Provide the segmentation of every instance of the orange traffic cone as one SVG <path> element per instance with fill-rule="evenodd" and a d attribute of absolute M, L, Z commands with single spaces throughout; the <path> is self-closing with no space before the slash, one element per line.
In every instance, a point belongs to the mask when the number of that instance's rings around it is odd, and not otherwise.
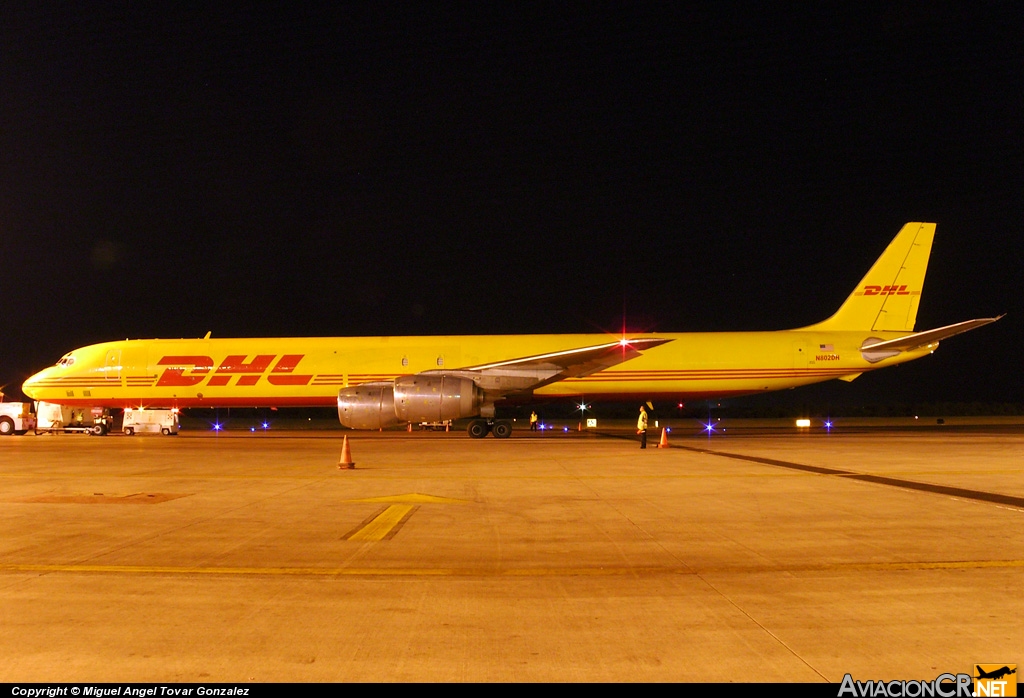
<path fill-rule="evenodd" d="M 412 424 L 410 421 L 407 426 L 407 432 L 411 433 L 413 429 L 412 428 Z"/>
<path fill-rule="evenodd" d="M 669 448 L 670 446 L 667 439 L 667 429 L 663 427 L 662 431 L 661 438 L 658 448 Z"/>
<path fill-rule="evenodd" d="M 354 469 L 355 465 L 354 461 L 352 459 L 349 445 L 346 434 L 344 437 L 342 450 L 339 462 L 338 463 L 338 469 Z"/>
<path fill-rule="evenodd" d="M 449 432 L 450 430 L 450 420 L 447 420 L 445 423 L 445 432 Z"/>

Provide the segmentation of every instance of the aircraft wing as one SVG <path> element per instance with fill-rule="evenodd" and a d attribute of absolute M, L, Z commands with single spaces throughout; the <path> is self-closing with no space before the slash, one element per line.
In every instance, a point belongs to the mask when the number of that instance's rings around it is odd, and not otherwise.
<path fill-rule="evenodd" d="M 881 341 L 866 340 L 861 348 L 861 352 L 868 361 L 877 361 L 897 354 L 903 351 L 910 351 L 968 331 L 994 322 L 1005 316 L 1001 315 L 993 318 L 974 319 L 930 330 L 914 333 L 891 340 Z"/>
<path fill-rule="evenodd" d="M 487 392 L 497 396 L 529 391 L 564 379 L 584 377 L 637 357 L 644 351 L 664 344 L 673 340 L 658 338 L 637 338 L 620 340 L 601 344 L 499 361 L 491 363 L 451 370 L 441 369 L 425 371 L 427 375 L 449 375 L 472 379 L 477 385 Z"/>

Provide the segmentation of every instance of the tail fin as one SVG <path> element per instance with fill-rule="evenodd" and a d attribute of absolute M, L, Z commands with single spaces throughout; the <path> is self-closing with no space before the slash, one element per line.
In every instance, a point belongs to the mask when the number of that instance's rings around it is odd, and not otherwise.
<path fill-rule="evenodd" d="M 804 329 L 833 330 L 913 331 L 936 226 L 934 223 L 911 222 L 905 225 L 836 313 L 827 320 Z"/>

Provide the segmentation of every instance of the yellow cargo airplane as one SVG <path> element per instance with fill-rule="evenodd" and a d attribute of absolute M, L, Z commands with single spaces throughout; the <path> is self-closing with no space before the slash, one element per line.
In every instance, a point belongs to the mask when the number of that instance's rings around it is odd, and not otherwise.
<path fill-rule="evenodd" d="M 935 230 L 935 223 L 907 223 L 833 317 L 811 326 L 786 331 L 634 334 L 617 338 L 599 334 L 472 336 L 275 338 L 132 340 L 109 342 L 76 349 L 25 382 L 23 392 L 35 400 L 82 406 L 177 408 L 194 407 L 337 406 L 341 424 L 354 429 L 378 429 L 402 423 L 474 417 L 467 430 L 474 437 L 511 435 L 511 422 L 495 419 L 495 404 L 504 400 L 585 395 L 587 399 L 696 399 L 759 393 L 837 379 L 850 381 L 868 371 L 913 360 L 933 352 L 940 340 L 994 322 L 1001 317 L 976 319 L 921 332 L 913 331 Z"/>

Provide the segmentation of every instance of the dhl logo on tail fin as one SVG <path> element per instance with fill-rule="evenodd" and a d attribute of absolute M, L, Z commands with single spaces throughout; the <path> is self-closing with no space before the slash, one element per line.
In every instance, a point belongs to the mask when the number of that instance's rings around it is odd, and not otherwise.
<path fill-rule="evenodd" d="M 932 223 L 912 222 L 905 225 L 836 313 L 827 320 L 805 329 L 838 331 L 849 330 L 878 331 L 913 331 L 936 226 Z"/>
<path fill-rule="evenodd" d="M 920 295 L 920 290 L 914 291 L 909 291 L 906 284 L 898 286 L 881 286 L 873 285 L 865 286 L 862 291 L 856 293 L 856 295 L 908 295 L 915 294 Z"/>

